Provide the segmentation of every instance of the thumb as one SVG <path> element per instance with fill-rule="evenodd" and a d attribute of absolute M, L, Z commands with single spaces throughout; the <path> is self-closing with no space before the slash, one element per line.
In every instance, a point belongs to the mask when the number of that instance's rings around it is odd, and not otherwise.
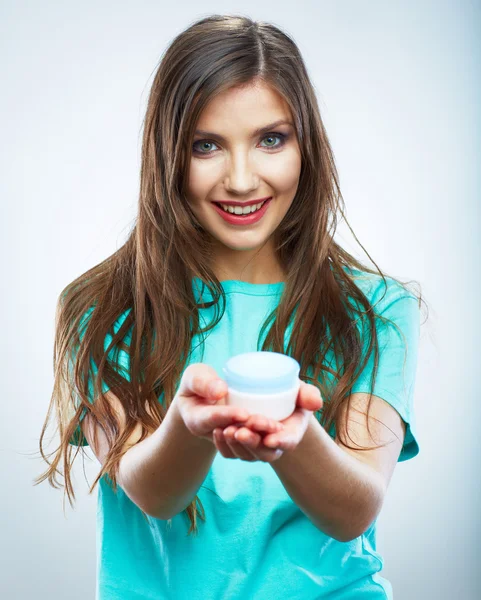
<path fill-rule="evenodd" d="M 207 402 L 214 404 L 222 397 L 227 393 L 227 387 L 226 382 L 221 379 L 217 377 L 216 378 L 209 380 L 207 384 L 207 392 L 205 396 L 204 396 Z"/>
<path fill-rule="evenodd" d="M 302 382 L 301 389 L 299 396 L 299 405 L 303 408 L 312 411 L 316 411 L 321 409 L 323 405 L 323 400 L 321 394 L 319 390 L 316 386 Z"/>
<path fill-rule="evenodd" d="M 201 363 L 193 363 L 185 369 L 182 379 L 180 393 L 187 395 L 196 395 L 205 398 L 208 402 L 213 404 L 227 393 L 227 385 L 225 381 L 220 378 L 214 368 L 209 365 Z"/>

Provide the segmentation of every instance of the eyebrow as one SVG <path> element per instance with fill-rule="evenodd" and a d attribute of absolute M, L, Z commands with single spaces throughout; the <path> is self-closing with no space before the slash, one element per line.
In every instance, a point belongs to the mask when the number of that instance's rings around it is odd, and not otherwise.
<path fill-rule="evenodd" d="M 285 119 L 281 119 L 274 122 L 253 131 L 252 137 L 256 137 L 261 134 L 269 131 L 276 128 L 281 125 L 288 125 L 294 127 L 293 123 Z M 221 135 L 213 132 L 209 132 L 204 130 L 196 130 L 194 135 L 199 135 L 216 138 L 224 142 L 227 140 Z"/>

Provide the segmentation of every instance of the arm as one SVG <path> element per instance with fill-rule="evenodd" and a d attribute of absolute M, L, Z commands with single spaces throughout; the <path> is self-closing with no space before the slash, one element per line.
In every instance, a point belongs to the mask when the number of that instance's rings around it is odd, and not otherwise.
<path fill-rule="evenodd" d="M 319 529 L 339 541 L 349 541 L 362 533 L 374 521 L 381 509 L 384 498 L 384 483 L 379 473 L 373 468 L 345 452 L 329 435 L 312 414 L 308 426 L 302 440 L 294 450 L 285 453 L 271 464 L 292 499 Z"/>
<path fill-rule="evenodd" d="M 167 520 L 184 510 L 194 498 L 210 468 L 217 451 L 211 434 L 216 427 L 224 427 L 247 419 L 248 413 L 243 409 L 222 404 L 221 400 L 225 395 L 226 383 L 220 380 L 212 367 L 200 363 L 189 365 L 184 372 L 179 389 L 168 409 L 160 426 L 141 442 L 142 427 L 138 424 L 125 443 L 123 450 L 127 449 L 120 460 L 117 478 L 119 484 L 132 501 L 146 513 L 156 518 Z M 84 434 L 100 463 L 104 463 L 109 452 L 109 443 L 101 426 L 86 415 L 82 423 Z M 125 428 L 126 420 L 122 402 L 109 390 L 106 397 L 121 426 Z M 259 429 L 272 432 L 277 429 L 260 423 Z M 219 380 L 222 388 L 212 392 L 211 384 Z"/>
<path fill-rule="evenodd" d="M 131 447 L 121 459 L 118 477 L 121 487 L 134 503 L 151 516 L 161 519 L 169 519 L 186 508 L 195 496 L 210 468 L 216 453 L 215 445 L 206 439 L 192 435 L 186 427 L 179 413 L 175 399 L 171 405 L 161 425 L 151 436 Z"/>

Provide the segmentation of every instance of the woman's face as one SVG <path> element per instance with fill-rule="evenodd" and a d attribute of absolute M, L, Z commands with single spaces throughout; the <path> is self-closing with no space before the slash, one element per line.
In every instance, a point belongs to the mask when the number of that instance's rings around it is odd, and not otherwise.
<path fill-rule="evenodd" d="M 201 225 L 219 242 L 219 251 L 224 257 L 226 252 L 235 261 L 239 251 L 247 252 L 258 248 L 269 240 L 289 209 L 298 187 L 301 167 L 301 156 L 291 112 L 287 104 L 276 91 L 262 83 L 243 88 L 232 88 L 214 98 L 205 108 L 198 121 L 194 138 L 188 184 L 188 201 Z M 251 224 L 233 224 L 224 220 L 214 202 L 235 201 L 242 204 L 257 199 L 261 199 L 272 197 L 261 219 Z"/>

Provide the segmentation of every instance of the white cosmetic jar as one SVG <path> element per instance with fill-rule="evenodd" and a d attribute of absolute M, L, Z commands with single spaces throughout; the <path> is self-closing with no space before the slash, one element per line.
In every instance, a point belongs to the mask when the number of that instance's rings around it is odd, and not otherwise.
<path fill-rule="evenodd" d="M 297 398 L 301 383 L 299 378 L 300 366 L 298 362 L 291 357 L 277 352 L 258 351 L 239 354 L 227 360 L 223 367 L 223 371 L 228 388 L 226 399 L 226 404 L 245 408 L 251 414 L 261 414 L 271 419 L 282 420 L 290 416 L 295 410 Z"/>

